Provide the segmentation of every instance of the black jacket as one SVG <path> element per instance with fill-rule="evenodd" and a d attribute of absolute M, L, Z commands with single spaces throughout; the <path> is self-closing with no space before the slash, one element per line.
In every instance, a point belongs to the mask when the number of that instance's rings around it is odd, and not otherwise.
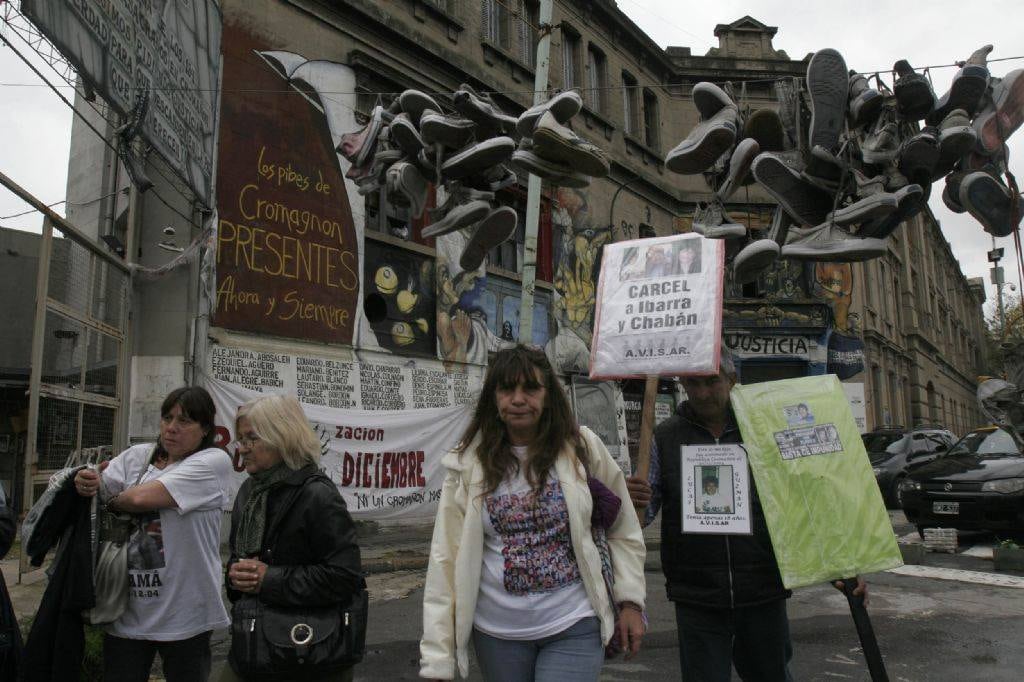
<path fill-rule="evenodd" d="M 354 525 L 336 485 L 312 464 L 295 471 L 282 485 L 269 492 L 264 539 L 258 559 L 269 564 L 258 596 L 263 603 L 279 606 L 322 606 L 347 603 L 362 583 L 361 563 Z M 230 536 L 231 555 L 227 569 L 239 559 L 235 546 L 237 524 L 252 487 L 252 479 L 248 479 L 239 489 L 233 508 Z M 233 602 L 244 594 L 231 588 L 230 582 L 226 580 L 228 597 Z M 267 538 L 273 535 L 277 537 L 272 547 L 267 547 Z M 318 478 L 303 486 L 304 481 L 312 477 Z M 286 507 L 288 512 L 282 517 L 281 510 Z"/>
<path fill-rule="evenodd" d="M 661 556 L 669 600 L 700 607 L 729 608 L 756 605 L 788 597 L 791 593 L 783 587 L 760 501 L 751 475 L 752 498 L 751 505 L 752 535 L 682 534 L 681 506 L 680 446 L 716 443 L 729 444 L 743 441 L 730 407 L 725 430 L 717 440 L 700 422 L 688 404 L 684 401 L 675 415 L 658 426 L 654 435 L 658 450 L 660 466 L 660 479 L 658 483 L 662 494 Z"/>
<path fill-rule="evenodd" d="M 22 653 L 22 643 L 18 623 L 12 608 L 12 603 L 2 573 L 0 573 L 0 680 L 16 680 Z M 14 513 L 5 503 L 0 503 L 0 560 L 6 555 L 13 543 L 16 532 L 16 525 Z"/>

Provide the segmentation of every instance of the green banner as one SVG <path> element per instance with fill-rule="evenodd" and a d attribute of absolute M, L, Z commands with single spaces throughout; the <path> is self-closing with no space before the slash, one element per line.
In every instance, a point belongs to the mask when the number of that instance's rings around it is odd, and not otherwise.
<path fill-rule="evenodd" d="M 734 387 L 731 396 L 785 587 L 793 588 L 892 568 L 903 564 L 893 530 L 841 383 L 833 374 L 784 380 Z"/>

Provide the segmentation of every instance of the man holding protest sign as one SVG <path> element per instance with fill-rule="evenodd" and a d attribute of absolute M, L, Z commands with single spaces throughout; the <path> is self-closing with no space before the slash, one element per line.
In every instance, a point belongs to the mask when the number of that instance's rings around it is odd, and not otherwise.
<path fill-rule="evenodd" d="M 785 601 L 792 593 L 783 586 L 758 494 L 744 466 L 736 468 L 733 492 L 738 504 L 735 513 L 710 524 L 706 515 L 686 513 L 701 491 L 703 467 L 738 461 L 742 439 L 730 402 L 730 392 L 737 379 L 729 351 L 722 349 L 719 374 L 707 377 L 682 377 L 681 382 L 688 397 L 674 416 L 656 427 L 650 451 L 650 470 L 646 480 L 634 477 L 627 479 L 631 499 L 638 508 L 646 507 L 645 526 L 662 510 L 661 556 L 668 597 L 676 606 L 682 679 L 706 682 L 729 681 L 733 664 L 742 680 L 776 681 L 792 680 L 788 667 L 792 651 Z M 866 596 L 866 588 L 859 579 L 856 594 Z"/>

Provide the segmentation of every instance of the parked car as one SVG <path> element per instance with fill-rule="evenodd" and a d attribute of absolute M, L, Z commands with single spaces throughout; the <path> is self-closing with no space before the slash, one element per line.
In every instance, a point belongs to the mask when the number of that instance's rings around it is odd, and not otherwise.
<path fill-rule="evenodd" d="M 949 430 L 938 427 L 920 427 L 908 430 L 902 427 L 886 427 L 863 434 L 862 438 L 881 492 L 888 507 L 900 508 L 900 485 L 910 470 L 932 461 L 947 450 L 957 439 Z"/>
<path fill-rule="evenodd" d="M 946 453 L 932 462 L 913 470 L 901 485 L 902 505 L 908 520 L 917 526 L 919 532 L 926 527 L 949 527 L 965 530 L 987 530 L 1004 532 L 1011 535 L 1024 535 L 1024 452 L 1009 432 L 997 427 L 985 427 L 971 431 Z"/>

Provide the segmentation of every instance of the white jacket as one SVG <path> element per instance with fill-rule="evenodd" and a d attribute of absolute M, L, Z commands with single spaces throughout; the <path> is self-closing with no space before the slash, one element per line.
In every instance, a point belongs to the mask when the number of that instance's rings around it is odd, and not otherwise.
<path fill-rule="evenodd" d="M 448 470 L 444 484 L 435 522 L 425 586 L 423 611 L 424 633 L 420 645 L 421 661 L 420 677 L 433 679 L 454 679 L 456 663 L 461 677 L 468 677 L 468 647 L 473 625 L 483 559 L 484 533 L 482 520 L 484 477 L 475 446 L 471 445 L 461 457 L 452 450 L 441 460 Z M 641 529 L 631 503 L 623 474 L 601 441 L 587 427 L 580 427 L 592 459 L 591 472 L 621 498 L 622 504 L 618 517 L 608 532 L 614 575 L 614 596 L 617 603 L 628 601 L 644 607 L 646 591 L 644 574 L 645 548 Z M 614 631 L 614 617 L 601 571 L 600 555 L 591 535 L 592 500 L 583 467 L 567 444 L 556 460 L 555 467 L 567 507 L 573 548 L 587 595 L 600 620 L 603 641 L 606 645 Z"/>

